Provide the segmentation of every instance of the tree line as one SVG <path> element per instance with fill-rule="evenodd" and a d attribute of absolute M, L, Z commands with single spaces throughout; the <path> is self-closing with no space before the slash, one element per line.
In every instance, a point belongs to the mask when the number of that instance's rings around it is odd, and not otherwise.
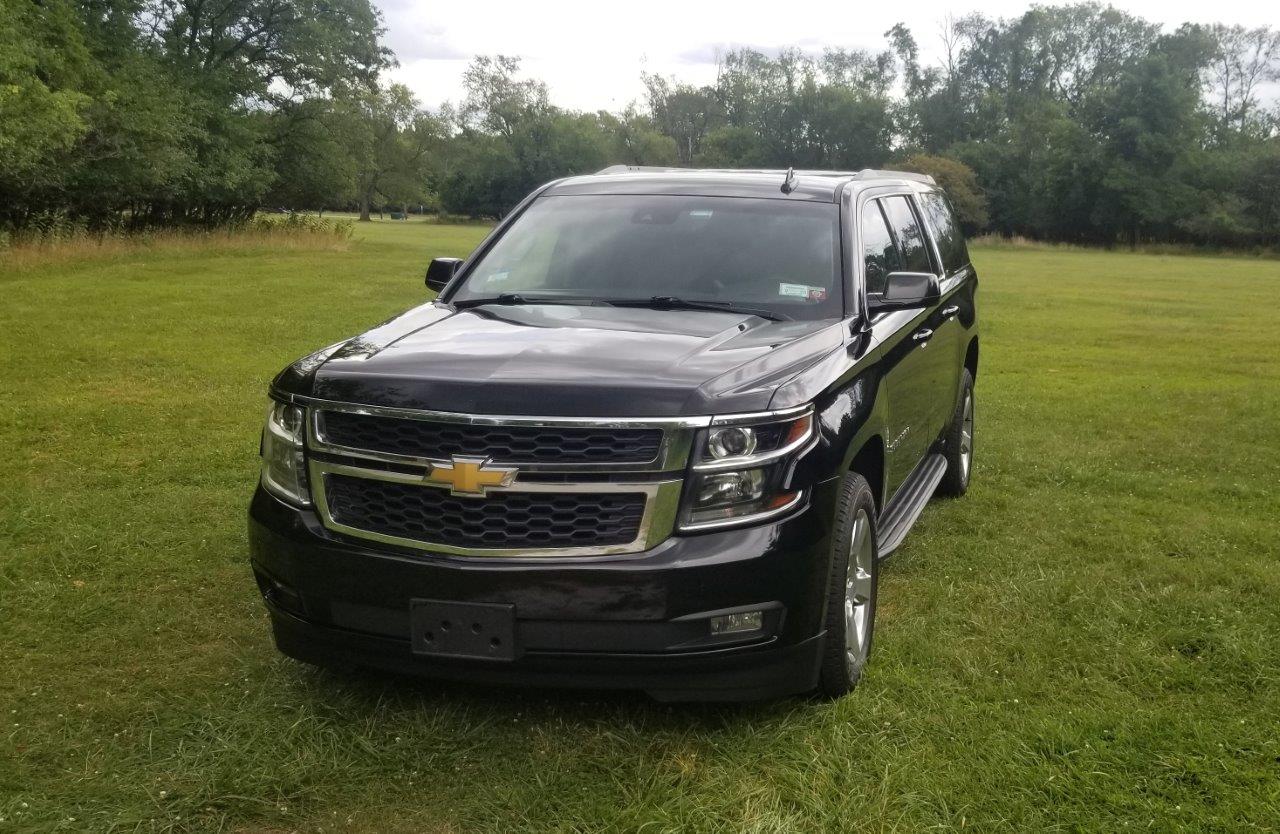
<path fill-rule="evenodd" d="M 975 14 L 941 23 L 942 59 L 925 63 L 916 34 L 901 24 L 890 29 L 880 50 L 829 49 L 824 52 L 733 50 L 722 55 L 710 85 L 644 74 L 644 99 L 619 112 L 580 112 L 553 106 L 545 83 L 522 76 L 518 58 L 478 56 L 465 72 L 463 100 L 428 112 L 405 87 L 383 80 L 395 58 L 383 44 L 382 20 L 367 0 L 0 0 L 0 227 L 21 230 L 60 218 L 96 229 L 227 223 L 265 208 L 423 209 L 498 218 L 536 185 L 559 176 L 593 171 L 610 164 L 843 169 L 902 167 L 934 174 L 948 188 L 968 230 L 1101 244 L 1167 241 L 1234 246 L 1280 245 L 1280 107 L 1265 98 L 1280 80 L 1280 31 L 1186 24 L 1171 31 L 1121 11 L 1093 3 L 1033 8 L 1011 20 Z"/>

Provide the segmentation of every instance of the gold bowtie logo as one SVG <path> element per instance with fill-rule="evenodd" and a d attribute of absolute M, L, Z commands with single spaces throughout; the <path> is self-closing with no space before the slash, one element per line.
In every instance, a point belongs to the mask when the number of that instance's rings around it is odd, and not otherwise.
<path fill-rule="evenodd" d="M 447 485 L 452 495 L 477 496 L 484 496 L 489 488 L 511 486 L 519 470 L 509 467 L 488 466 L 489 458 L 453 456 L 450 463 L 433 463 L 424 480 L 429 484 Z"/>

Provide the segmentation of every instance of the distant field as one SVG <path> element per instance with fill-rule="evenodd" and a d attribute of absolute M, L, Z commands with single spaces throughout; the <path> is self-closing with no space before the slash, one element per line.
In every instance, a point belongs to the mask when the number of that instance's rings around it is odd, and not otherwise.
<path fill-rule="evenodd" d="M 1275 261 L 978 248 L 983 316 L 976 479 L 968 498 L 935 502 L 885 570 L 875 656 L 857 692 L 836 704 L 799 699 L 742 708 L 660 706 L 639 696 L 499 690 L 317 672 L 277 656 L 246 561 L 245 521 L 268 379 L 290 359 L 363 329 L 426 297 L 421 275 L 431 255 L 465 255 L 486 229 L 409 221 L 360 224 L 346 249 L 278 251 L 258 246 L 104 256 L 15 270 L 0 262 L 0 589 L 0 834 L 10 831 L 787 831 L 969 829 L 985 831 L 1280 830 L 1280 265 Z"/>

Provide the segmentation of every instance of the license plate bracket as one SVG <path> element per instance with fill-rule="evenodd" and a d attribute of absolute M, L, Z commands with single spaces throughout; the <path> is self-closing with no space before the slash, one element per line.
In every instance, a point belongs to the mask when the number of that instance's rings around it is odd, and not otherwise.
<path fill-rule="evenodd" d="M 423 599 L 413 599 L 410 604 L 411 648 L 414 654 L 427 656 L 508 661 L 514 660 L 518 654 L 515 638 L 515 608 L 514 604 L 460 602 Z"/>

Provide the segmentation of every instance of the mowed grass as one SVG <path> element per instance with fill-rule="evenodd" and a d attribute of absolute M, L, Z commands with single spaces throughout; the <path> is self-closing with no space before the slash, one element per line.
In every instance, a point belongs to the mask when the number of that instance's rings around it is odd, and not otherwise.
<path fill-rule="evenodd" d="M 983 831 L 1280 830 L 1280 265 L 1275 261 L 1026 250 L 977 250 L 983 315 L 976 481 L 964 500 L 936 500 L 885 569 L 874 659 L 856 693 L 838 702 L 797 699 L 746 707 L 657 705 L 638 695 L 491 689 L 316 671 L 276 656 L 246 560 L 245 507 L 256 477 L 258 435 L 269 377 L 294 357 L 359 331 L 425 298 L 421 273 L 431 255 L 465 255 L 485 229 L 388 222 L 361 224 L 346 251 L 251 248 L 142 252 L 7 269 L 0 260 L 0 768 L 0 831 L 872 831 L 970 828 Z"/>

